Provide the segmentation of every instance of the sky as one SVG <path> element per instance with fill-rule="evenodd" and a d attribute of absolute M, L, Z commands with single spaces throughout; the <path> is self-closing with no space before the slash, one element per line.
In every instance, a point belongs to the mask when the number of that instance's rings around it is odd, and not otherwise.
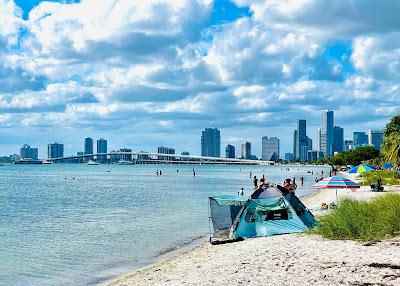
<path fill-rule="evenodd" d="M 322 110 L 330 109 L 335 111 L 335 124 L 344 127 L 346 139 L 352 137 L 352 132 L 383 128 L 390 117 L 400 112 L 400 1 L 344 0 L 330 1 L 308 0 L 107 0 L 55 1 L 25 0 L 0 0 L 0 155 L 18 153 L 20 146 L 26 143 L 38 148 L 41 156 L 46 158 L 47 144 L 53 142 L 64 143 L 66 156 L 83 150 L 83 137 L 108 138 L 109 150 L 129 147 L 136 151 L 155 151 L 158 145 L 175 147 L 177 152 L 188 151 L 195 155 L 200 154 L 200 131 L 206 127 L 218 127 L 221 131 L 222 151 L 227 143 L 239 148 L 243 140 L 252 142 L 252 154 L 261 155 L 261 136 L 278 136 L 281 143 L 281 155 L 292 150 L 292 135 L 298 119 L 307 119 L 307 135 L 314 139 L 314 149 Z"/>

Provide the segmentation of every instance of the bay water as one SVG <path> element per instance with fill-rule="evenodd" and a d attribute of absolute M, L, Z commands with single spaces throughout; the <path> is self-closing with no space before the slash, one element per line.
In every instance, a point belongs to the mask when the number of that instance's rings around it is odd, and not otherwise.
<path fill-rule="evenodd" d="M 0 286 L 31 286 L 97 285 L 143 265 L 155 257 L 168 250 L 189 242 L 209 232 L 208 210 L 208 197 L 212 195 L 225 194 L 236 194 L 243 186 L 246 195 L 250 195 L 252 190 L 252 181 L 250 174 L 259 178 L 264 174 L 267 181 L 281 184 L 285 178 L 295 178 L 299 186 L 301 176 L 305 178 L 304 186 L 300 186 L 297 193 L 300 197 L 311 193 L 314 179 L 321 176 L 321 172 L 329 173 L 328 167 L 297 166 L 293 167 L 277 166 L 149 165 L 106 165 L 88 166 L 80 164 L 53 164 L 49 165 L 7 165 L 0 167 Z M 161 176 L 156 175 L 157 170 L 163 171 Z M 192 176 L 194 167 L 197 176 Z"/>

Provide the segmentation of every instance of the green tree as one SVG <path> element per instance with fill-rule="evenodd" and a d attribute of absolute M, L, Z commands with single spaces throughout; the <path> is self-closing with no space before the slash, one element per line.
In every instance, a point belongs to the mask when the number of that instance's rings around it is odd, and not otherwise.
<path fill-rule="evenodd" d="M 385 156 L 386 160 L 396 165 L 400 163 L 400 132 L 392 132 L 391 134 L 386 137 L 382 146 L 382 154 Z"/>
<path fill-rule="evenodd" d="M 390 135 L 391 134 L 396 133 L 400 133 L 400 113 L 392 118 L 391 119 L 387 124 L 385 130 L 385 137 L 389 137 Z"/>

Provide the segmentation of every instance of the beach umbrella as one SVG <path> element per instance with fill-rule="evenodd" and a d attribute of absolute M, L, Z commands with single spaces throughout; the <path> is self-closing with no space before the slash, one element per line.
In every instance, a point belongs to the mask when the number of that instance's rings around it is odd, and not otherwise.
<path fill-rule="evenodd" d="M 388 163 L 384 165 L 383 164 L 382 169 L 390 169 L 394 168 L 394 165 L 392 163 Z"/>
<path fill-rule="evenodd" d="M 361 173 L 373 171 L 376 169 L 368 165 L 359 165 L 354 167 L 353 167 L 346 172 L 350 174 L 355 173 Z"/>
<path fill-rule="evenodd" d="M 331 177 L 325 178 L 319 181 L 315 184 L 313 186 L 314 189 L 335 189 L 336 191 L 336 198 L 338 204 L 338 192 L 337 194 L 338 189 L 348 189 L 361 188 L 358 184 L 351 180 L 345 177 L 335 176 Z"/>

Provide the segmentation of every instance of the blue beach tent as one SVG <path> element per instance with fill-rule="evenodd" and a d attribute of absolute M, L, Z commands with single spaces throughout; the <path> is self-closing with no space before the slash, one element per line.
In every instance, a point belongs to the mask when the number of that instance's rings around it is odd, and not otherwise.
<path fill-rule="evenodd" d="M 236 240 L 242 238 L 246 238 L 275 235 L 289 233 L 302 232 L 313 227 L 316 222 L 314 217 L 295 195 L 279 185 L 270 185 L 268 188 L 256 190 L 250 197 L 231 195 L 214 196 L 209 198 L 210 212 L 210 217 L 213 227 L 213 236 L 211 240 Z"/>

